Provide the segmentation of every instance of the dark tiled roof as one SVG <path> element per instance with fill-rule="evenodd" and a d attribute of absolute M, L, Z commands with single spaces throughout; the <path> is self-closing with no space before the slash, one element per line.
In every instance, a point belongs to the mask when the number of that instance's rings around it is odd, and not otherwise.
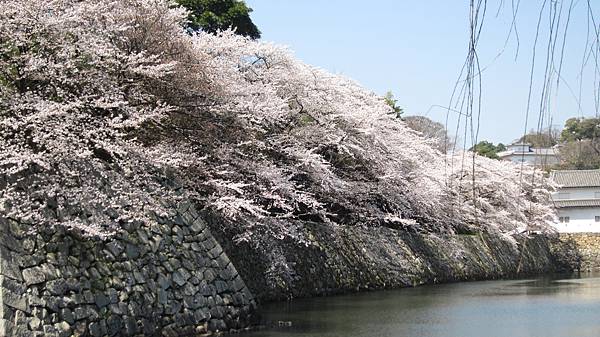
<path fill-rule="evenodd" d="M 562 187 L 600 187 L 600 170 L 562 170 L 560 171 L 552 171 L 551 175 L 551 179 L 553 180 Z"/>
<path fill-rule="evenodd" d="M 557 155 L 557 151 L 555 149 L 551 148 L 531 148 L 531 151 L 527 152 L 509 150 L 497 153 L 498 157 L 504 157 L 512 155 L 521 156 L 523 155 L 528 156 L 533 156 L 531 155 L 540 156 L 555 156 Z"/>
<path fill-rule="evenodd" d="M 583 199 L 579 200 L 558 200 L 554 201 L 554 203 L 557 208 L 578 207 L 600 207 L 600 199 Z"/>

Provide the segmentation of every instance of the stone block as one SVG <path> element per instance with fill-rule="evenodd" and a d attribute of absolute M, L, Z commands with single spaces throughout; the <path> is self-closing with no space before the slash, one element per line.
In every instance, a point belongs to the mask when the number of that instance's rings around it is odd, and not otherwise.
<path fill-rule="evenodd" d="M 8 337 L 12 336 L 11 334 L 12 328 L 12 324 L 11 322 L 5 319 L 1 319 L 0 317 L 0 337 Z"/>
<path fill-rule="evenodd" d="M 226 282 L 220 280 L 216 280 L 218 281 L 215 281 L 215 285 L 217 293 L 220 294 L 224 293 L 230 290 Z"/>
<path fill-rule="evenodd" d="M 131 244 L 127 244 L 126 247 L 126 255 L 128 259 L 132 260 L 137 259 L 140 255 L 140 249 L 135 245 Z"/>
<path fill-rule="evenodd" d="M 60 312 L 60 318 L 64 321 L 72 325 L 73 324 L 75 323 L 75 319 L 73 314 L 71 310 L 68 308 L 62 308 Z"/>
<path fill-rule="evenodd" d="M 21 272 L 19 268 L 20 262 L 20 258 L 15 254 L 9 250 L 4 247 L 0 246 L 0 267 L 1 275 L 5 276 L 5 277 L 21 281 L 23 280 Z"/>
<path fill-rule="evenodd" d="M 35 332 L 30 330 L 27 324 L 19 324 L 5 320 L 0 319 L 0 337 L 36 337 L 40 336 L 48 337 L 59 336 L 56 334 L 44 334 L 39 331 Z"/>
<path fill-rule="evenodd" d="M 92 306 L 86 305 L 87 306 L 83 306 L 75 308 L 73 314 L 74 312 L 74 319 L 78 321 L 84 319 L 95 320 L 99 318 L 99 314 L 97 310 L 95 310 Z"/>
<path fill-rule="evenodd" d="M 48 263 L 45 263 L 40 266 L 43 273 L 47 281 L 56 279 L 60 277 L 61 277 L 60 271 L 59 271 L 57 267 L 53 265 Z"/>
<path fill-rule="evenodd" d="M 219 266 L 222 267 L 227 266 L 230 262 L 230 261 L 227 255 L 223 253 L 219 255 L 216 260 Z"/>
<path fill-rule="evenodd" d="M 27 296 L 25 296 L 25 288 L 20 281 L 13 280 L 3 276 L 0 276 L 0 305 L 3 317 L 4 313 L 4 306 L 16 309 L 22 311 L 28 311 L 28 307 Z"/>
<path fill-rule="evenodd" d="M 117 335 L 122 331 L 123 327 L 123 322 L 120 317 L 116 316 L 113 315 L 108 318 L 106 322 L 108 335 L 112 337 Z"/>
<path fill-rule="evenodd" d="M 124 247 L 123 246 L 120 242 L 116 241 L 110 241 L 106 246 L 106 247 L 111 254 L 115 257 L 119 257 L 122 252 L 124 251 Z"/>
<path fill-rule="evenodd" d="M 29 321 L 28 325 L 31 330 L 36 331 L 41 330 L 42 326 L 42 320 L 37 317 L 33 317 L 29 319 Z"/>
<path fill-rule="evenodd" d="M 66 281 L 63 279 L 57 279 L 50 281 L 46 282 L 46 290 L 47 290 L 53 295 L 59 296 L 63 296 L 65 294 L 67 287 Z"/>
<path fill-rule="evenodd" d="M 139 331 L 137 323 L 135 319 L 131 317 L 126 317 L 124 320 L 124 334 L 128 336 L 130 336 L 135 335 Z"/>
<path fill-rule="evenodd" d="M 172 278 L 174 283 L 175 283 L 180 287 L 184 285 L 191 276 L 191 275 L 187 270 L 183 268 L 179 268 L 178 270 L 174 272 Z"/>
<path fill-rule="evenodd" d="M 9 233 L 4 233 L 2 236 L 2 240 L 0 240 L 0 246 L 3 246 L 9 250 L 15 252 L 22 252 L 24 251 L 21 243 L 19 239 L 15 238 L 14 236 Z"/>
<path fill-rule="evenodd" d="M 103 308 L 110 304 L 110 300 L 108 296 L 107 296 L 103 293 L 97 293 L 94 297 L 94 302 L 99 309 Z"/>
<path fill-rule="evenodd" d="M 71 336 L 71 326 L 69 323 L 62 321 L 64 322 L 55 323 L 54 326 L 55 329 L 59 337 L 66 337 Z"/>
<path fill-rule="evenodd" d="M 23 269 L 22 274 L 24 281 L 27 286 L 35 284 L 37 284 L 45 282 L 46 278 L 44 273 L 41 267 L 33 267 L 31 268 Z"/>
<path fill-rule="evenodd" d="M 101 337 L 102 335 L 102 331 L 99 323 L 97 322 L 93 322 L 89 324 L 89 331 L 92 336 L 97 337 Z"/>
<path fill-rule="evenodd" d="M 217 244 L 215 239 L 211 237 L 202 242 L 202 244 L 204 247 L 206 251 L 208 251 L 212 249 Z"/>

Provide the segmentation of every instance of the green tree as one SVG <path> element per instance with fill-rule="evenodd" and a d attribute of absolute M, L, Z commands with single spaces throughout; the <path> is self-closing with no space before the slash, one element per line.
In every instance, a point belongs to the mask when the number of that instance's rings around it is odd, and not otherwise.
<path fill-rule="evenodd" d="M 586 139 L 593 141 L 597 141 L 600 137 L 600 118 L 585 118 L 570 118 L 565 122 L 565 126 L 561 133 L 561 140 L 565 142 L 576 141 L 580 141 Z"/>
<path fill-rule="evenodd" d="M 260 38 L 261 33 L 251 19 L 249 14 L 253 11 L 247 6 L 244 1 L 238 0 L 176 0 L 177 3 L 190 11 L 189 20 L 189 28 L 196 30 L 201 30 L 212 33 L 230 28 L 235 28 L 237 34 L 256 39 Z"/>
<path fill-rule="evenodd" d="M 561 131 L 555 128 L 550 127 L 538 132 L 532 129 L 525 135 L 520 138 L 519 141 L 521 143 L 531 144 L 535 148 L 548 148 L 558 144 L 560 136 Z"/>
<path fill-rule="evenodd" d="M 560 135 L 561 144 L 559 153 L 561 161 L 559 168 L 564 169 L 595 169 L 600 168 L 600 118 L 585 118 L 570 118 L 565 122 L 565 126 Z"/>
<path fill-rule="evenodd" d="M 391 107 L 393 112 L 392 112 L 396 117 L 401 119 L 402 117 L 401 115 L 404 113 L 403 109 L 397 105 L 397 101 L 394 97 L 393 93 L 389 90 L 385 95 L 384 97 L 385 103 Z"/>
<path fill-rule="evenodd" d="M 506 150 L 506 147 L 502 143 L 498 143 L 498 145 L 494 145 L 493 143 L 486 141 L 481 141 L 469 150 L 473 151 L 480 155 L 493 159 L 500 159 L 496 153 L 501 152 Z"/>
<path fill-rule="evenodd" d="M 600 157 L 593 147 L 590 140 L 584 139 L 585 140 L 568 142 L 561 144 L 559 153 L 560 157 L 560 164 L 555 168 L 560 169 L 573 169 L 577 170 L 592 169 L 596 169 L 600 168 Z"/>

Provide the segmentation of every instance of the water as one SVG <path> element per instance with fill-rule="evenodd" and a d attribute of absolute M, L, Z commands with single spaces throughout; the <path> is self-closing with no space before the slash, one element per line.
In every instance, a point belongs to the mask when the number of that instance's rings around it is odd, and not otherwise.
<path fill-rule="evenodd" d="M 563 277 L 524 280 L 471 282 L 428 286 L 390 291 L 384 291 L 332 297 L 295 300 L 289 303 L 276 303 L 265 306 L 262 311 L 263 317 L 270 327 L 241 335 L 247 337 L 401 337 L 405 336 L 426 337 L 508 336 L 512 337 L 567 336 L 600 336 L 600 274 L 569 278 Z"/>

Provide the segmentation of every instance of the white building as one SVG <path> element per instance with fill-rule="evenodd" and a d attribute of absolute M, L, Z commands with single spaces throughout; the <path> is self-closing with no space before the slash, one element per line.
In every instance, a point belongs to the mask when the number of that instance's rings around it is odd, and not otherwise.
<path fill-rule="evenodd" d="M 559 163 L 558 152 L 556 148 L 533 148 L 530 144 L 522 143 L 515 143 L 507 146 L 507 150 L 497 154 L 501 160 L 506 160 L 518 163 L 524 163 L 536 166 L 536 167 L 545 168 Z"/>
<path fill-rule="evenodd" d="M 554 225 L 559 232 L 600 232 L 600 170 L 563 170 L 561 171 L 552 171 L 550 176 L 560 187 L 553 195 L 554 204 L 557 209 L 559 217 L 559 222 Z"/>

